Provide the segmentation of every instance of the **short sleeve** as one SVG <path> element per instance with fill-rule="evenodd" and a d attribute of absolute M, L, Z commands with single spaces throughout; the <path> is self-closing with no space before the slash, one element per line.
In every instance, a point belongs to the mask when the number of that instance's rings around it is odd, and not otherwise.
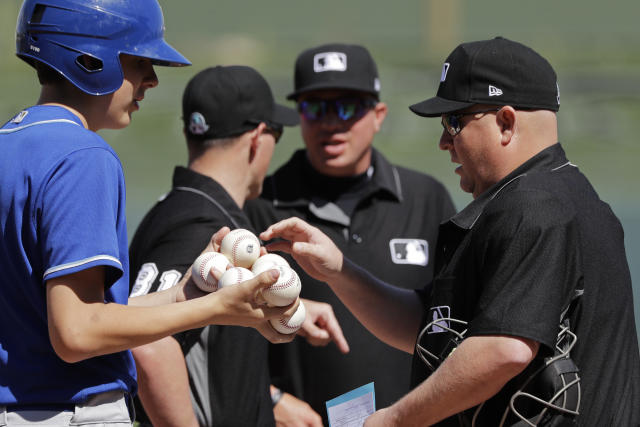
<path fill-rule="evenodd" d="M 138 270 L 132 272 L 133 283 L 130 296 L 134 297 L 166 289 L 176 284 L 210 241 L 212 234 L 225 224 L 218 226 L 216 222 L 212 220 L 206 222 L 202 221 L 198 222 L 184 221 L 164 233 L 153 246 L 144 253 L 136 253 L 134 258 L 142 260 Z M 132 252 L 139 249 L 132 246 Z M 145 231 L 139 230 L 138 233 Z"/>
<path fill-rule="evenodd" d="M 76 151 L 68 155 L 51 170 L 42 192 L 41 199 L 37 212 L 45 280 L 69 274 L 99 265 L 108 266 L 107 281 L 109 286 L 123 274 L 123 256 L 119 242 L 118 230 L 127 226 L 124 215 L 125 195 L 124 178 L 120 162 L 114 154 L 103 148 L 88 148 Z"/>
<path fill-rule="evenodd" d="M 535 340 L 553 349 L 562 311 L 570 301 L 573 290 L 579 278 L 580 265 L 578 228 L 573 213 L 565 204 L 542 191 L 530 190 L 520 190 L 509 194 L 493 206 L 485 210 L 474 231 L 475 236 L 484 236 L 483 240 L 474 242 L 475 252 L 474 256 L 481 286 L 478 302 L 468 331 L 469 335 L 484 335 L 489 334 L 512 335 Z"/>

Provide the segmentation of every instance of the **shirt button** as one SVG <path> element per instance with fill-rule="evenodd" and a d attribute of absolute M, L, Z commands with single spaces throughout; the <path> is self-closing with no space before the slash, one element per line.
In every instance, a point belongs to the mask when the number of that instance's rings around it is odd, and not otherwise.
<path fill-rule="evenodd" d="M 355 233 L 352 235 L 352 239 L 357 243 L 361 243 L 362 241 L 362 237 L 358 234 Z"/>

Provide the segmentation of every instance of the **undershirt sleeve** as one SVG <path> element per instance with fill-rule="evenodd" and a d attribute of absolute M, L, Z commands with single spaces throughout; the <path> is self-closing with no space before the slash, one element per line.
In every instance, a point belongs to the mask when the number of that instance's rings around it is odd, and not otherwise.
<path fill-rule="evenodd" d="M 216 221 L 198 220 L 193 217 L 189 217 L 177 224 L 158 239 L 154 246 L 144 253 L 137 253 L 136 257 L 142 261 L 139 271 L 132 271 L 132 276 L 135 280 L 131 296 L 142 295 L 164 289 L 171 286 L 166 277 L 170 272 L 176 272 L 178 281 L 206 246 L 215 232 L 225 224 L 219 225 Z"/>

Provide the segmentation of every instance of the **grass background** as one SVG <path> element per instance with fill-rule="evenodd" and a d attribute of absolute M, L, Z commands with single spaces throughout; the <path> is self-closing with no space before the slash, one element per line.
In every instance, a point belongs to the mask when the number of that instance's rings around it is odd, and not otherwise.
<path fill-rule="evenodd" d="M 433 175 L 446 184 L 459 210 L 472 199 L 460 190 L 448 155 L 438 150 L 437 143 L 441 130 L 439 121 L 420 118 L 409 112 L 407 106 L 435 94 L 443 60 L 459 42 L 503 36 L 529 45 L 551 61 L 558 74 L 561 92 L 560 139 L 571 161 L 584 171 L 602 198 L 610 204 L 624 225 L 628 259 L 634 283 L 636 319 L 640 319 L 640 197 L 639 185 L 640 133 L 640 28 L 637 24 L 640 4 L 631 0 L 603 2 L 594 0 L 538 0 L 534 2 L 491 0 L 404 0 L 395 2 L 378 0 L 325 0 L 321 2 L 278 0 L 262 1 L 160 0 L 165 14 L 166 39 L 192 61 L 194 66 L 181 69 L 157 68 L 161 86 L 149 92 L 131 126 L 124 130 L 100 132 L 120 155 L 127 179 L 129 232 L 131 236 L 147 209 L 170 187 L 173 165 L 186 163 L 186 151 L 181 133 L 180 100 L 185 83 L 196 72 L 211 65 L 247 64 L 261 71 L 270 83 L 278 101 L 286 104 L 285 95 L 292 90 L 293 64 L 298 53 L 311 46 L 335 41 L 357 43 L 367 46 L 378 63 L 382 86 L 382 99 L 389 104 L 389 114 L 374 145 L 395 162 Z M 20 0 L 0 0 L 0 116 L 6 119 L 37 100 L 39 88 L 33 71 L 14 56 L 14 31 Z M 283 163 L 302 143 L 297 129 L 286 131 L 271 164 L 271 171 Z"/>

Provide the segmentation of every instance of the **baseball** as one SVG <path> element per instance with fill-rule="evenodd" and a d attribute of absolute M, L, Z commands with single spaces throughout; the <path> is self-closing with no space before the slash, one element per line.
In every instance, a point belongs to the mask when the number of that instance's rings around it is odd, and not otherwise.
<path fill-rule="evenodd" d="M 200 290 L 207 292 L 212 292 L 218 290 L 218 279 L 225 271 L 229 265 L 229 260 L 223 255 L 217 252 L 205 252 L 198 257 L 194 262 L 192 266 L 192 278 Z"/>
<path fill-rule="evenodd" d="M 300 293 L 301 289 L 301 283 L 298 275 L 290 266 L 273 266 L 272 268 L 280 270 L 280 274 L 277 281 L 269 287 L 261 290 L 262 296 L 267 303 L 273 306 L 285 306 L 293 303 Z"/>
<path fill-rule="evenodd" d="M 306 317 L 306 310 L 304 305 L 301 300 L 295 313 L 289 318 L 284 317 L 279 319 L 271 319 L 269 320 L 274 329 L 279 332 L 283 334 L 291 334 L 296 332 L 302 325 Z"/>
<path fill-rule="evenodd" d="M 254 263 L 251 268 L 252 272 L 257 275 L 263 272 L 271 269 L 275 269 L 279 266 L 284 266 L 289 267 L 288 263 L 282 256 L 272 253 L 268 253 L 258 258 Z"/>
<path fill-rule="evenodd" d="M 245 229 L 235 229 L 226 235 L 221 242 L 220 252 L 226 256 L 235 267 L 239 267 L 250 268 L 259 256 L 260 252 L 260 242 L 256 236 L 251 232 Z"/>
<path fill-rule="evenodd" d="M 241 267 L 232 267 L 225 272 L 220 279 L 218 285 L 219 288 L 223 288 L 229 286 L 241 283 L 250 279 L 254 277 L 254 274 L 249 270 L 245 268 Z"/>

